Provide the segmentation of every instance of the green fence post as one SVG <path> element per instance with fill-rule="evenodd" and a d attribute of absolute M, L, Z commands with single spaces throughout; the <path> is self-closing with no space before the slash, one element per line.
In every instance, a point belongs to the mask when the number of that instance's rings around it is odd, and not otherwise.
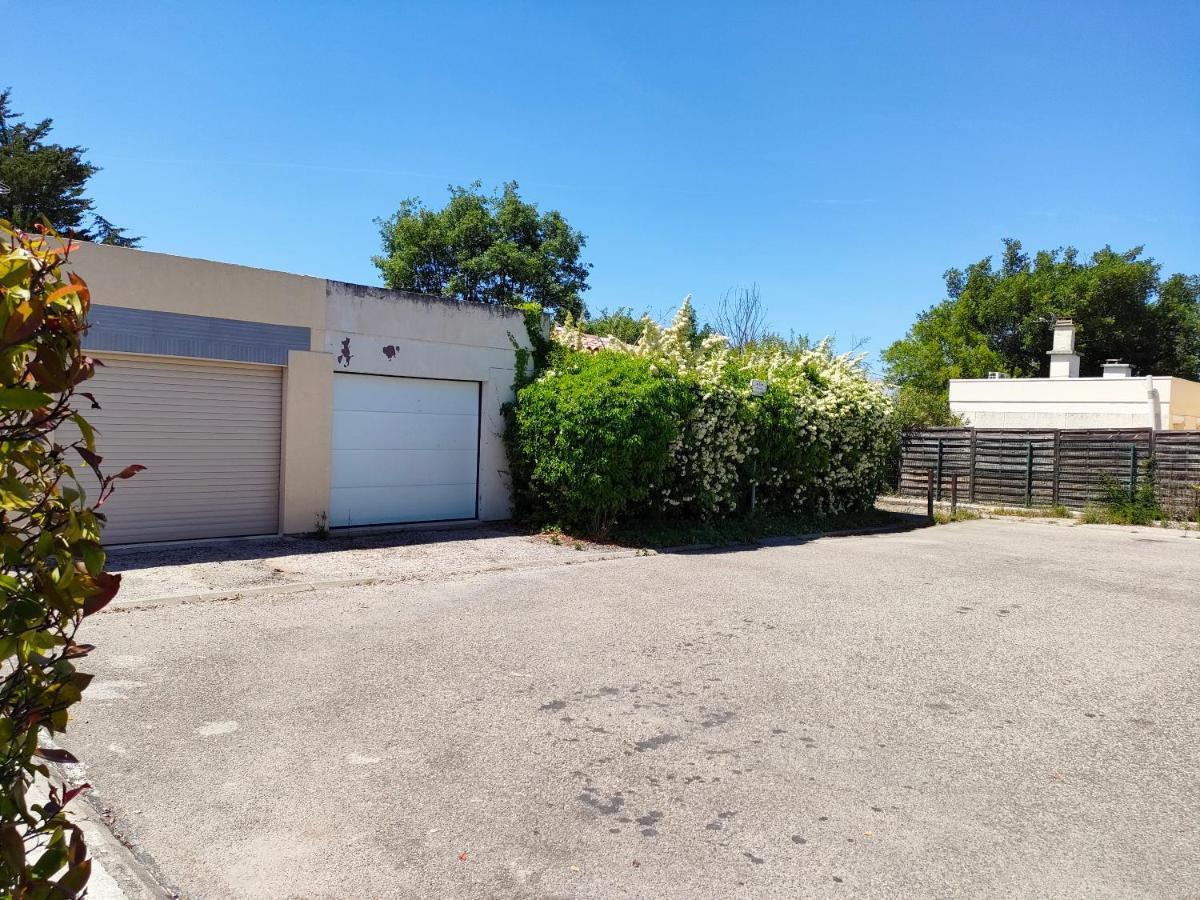
<path fill-rule="evenodd" d="M 968 494 L 970 502 L 974 502 L 976 494 L 976 429 L 972 427 L 970 430 L 970 444 L 969 483 Z"/>
<path fill-rule="evenodd" d="M 1025 501 L 1026 508 L 1032 507 L 1033 469 L 1033 441 L 1027 441 L 1026 468 Z"/>
<path fill-rule="evenodd" d="M 1136 500 L 1138 463 L 1137 456 L 1137 444 L 1131 444 L 1130 451 L 1130 502 L 1135 504 Z"/>
<path fill-rule="evenodd" d="M 1061 442 L 1061 430 L 1055 428 L 1052 458 L 1053 473 L 1052 474 L 1052 506 L 1058 506 L 1060 502 L 1059 497 L 1060 478 Z"/>
<path fill-rule="evenodd" d="M 939 438 L 938 443 L 936 469 L 936 499 L 940 502 L 942 494 L 942 479 L 944 452 L 944 439 Z"/>

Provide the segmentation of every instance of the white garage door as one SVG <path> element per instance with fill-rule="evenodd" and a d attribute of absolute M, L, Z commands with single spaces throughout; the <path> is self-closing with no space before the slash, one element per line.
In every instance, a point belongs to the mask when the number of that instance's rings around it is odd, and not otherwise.
<path fill-rule="evenodd" d="M 282 379 L 280 367 L 116 355 L 97 352 L 105 364 L 82 389 L 93 393 L 103 409 L 88 411 L 86 399 L 78 405 L 97 431 L 97 447 L 108 475 L 129 464 L 138 463 L 148 468 L 131 480 L 118 482 L 117 491 L 103 509 L 110 520 L 103 534 L 106 544 L 275 533 L 278 526 Z M 80 476 L 87 490 L 94 491 L 94 478 Z"/>
<path fill-rule="evenodd" d="M 329 526 L 342 526 L 466 519 L 476 517 L 479 421 L 479 383 L 338 373 L 334 378 L 331 496 Z"/>

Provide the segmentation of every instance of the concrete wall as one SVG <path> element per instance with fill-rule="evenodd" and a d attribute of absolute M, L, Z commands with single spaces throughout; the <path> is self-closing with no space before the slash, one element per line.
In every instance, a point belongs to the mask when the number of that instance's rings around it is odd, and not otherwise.
<path fill-rule="evenodd" d="M 327 511 L 330 493 L 331 459 L 332 385 L 333 372 L 328 354 L 291 350 L 284 375 L 280 529 L 286 533 L 308 532 L 326 523 L 320 520 Z"/>
<path fill-rule="evenodd" d="M 1200 430 L 1200 383 L 1173 377 L 1170 381 L 1169 414 L 1169 422 L 1164 420 L 1164 429 L 1193 431 Z"/>
<path fill-rule="evenodd" d="M 985 428 L 1099 428 L 1158 427 L 1175 430 L 1196 428 L 1200 420 L 1200 384 L 1176 378 L 1156 377 L 1152 380 L 1159 397 L 1153 406 L 1147 395 L 1147 378 L 1081 378 L 1061 379 L 1039 378 L 1005 379 L 952 379 L 949 386 L 951 410 L 972 426 Z"/>
<path fill-rule="evenodd" d="M 328 508 L 330 483 L 333 379 L 338 371 L 480 382 L 482 386 L 479 486 L 479 519 L 505 519 L 510 513 L 508 469 L 502 441 L 501 405 L 511 398 L 514 361 L 513 339 L 529 347 L 522 315 L 514 310 L 482 306 L 304 276 L 124 248 L 80 244 L 67 266 L 87 280 L 97 312 L 97 356 L 112 348 L 103 343 L 130 339 L 131 321 L 149 353 L 284 364 L 280 528 L 286 532 L 311 531 Z M 245 336 L 260 333 L 253 324 L 278 326 L 283 345 L 269 357 L 246 360 Z M 218 324 L 188 321 L 188 328 L 175 328 L 180 316 L 224 320 Z M 308 329 L 307 347 L 296 346 L 297 329 Z M 196 331 L 196 340 L 181 340 L 180 331 Z"/>
<path fill-rule="evenodd" d="M 323 345 L 323 336 L 318 333 L 324 327 L 326 279 L 138 250 L 83 243 L 72 252 L 69 267 L 79 272 L 88 284 L 95 304 L 133 309 L 164 311 L 253 322 L 308 327 L 314 331 L 314 350 Z"/>

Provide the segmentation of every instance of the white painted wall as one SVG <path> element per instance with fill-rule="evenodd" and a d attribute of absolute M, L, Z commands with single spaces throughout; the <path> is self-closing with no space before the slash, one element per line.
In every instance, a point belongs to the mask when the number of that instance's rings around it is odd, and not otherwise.
<path fill-rule="evenodd" d="M 1200 430 L 1200 383 L 1169 377 L 1153 377 L 1153 384 L 1158 396 L 1153 407 L 1149 397 L 1146 377 L 1126 378 L 1079 378 L 951 379 L 949 389 L 950 409 L 972 426 L 984 428 L 1142 428 L 1156 426 L 1172 430 Z"/>

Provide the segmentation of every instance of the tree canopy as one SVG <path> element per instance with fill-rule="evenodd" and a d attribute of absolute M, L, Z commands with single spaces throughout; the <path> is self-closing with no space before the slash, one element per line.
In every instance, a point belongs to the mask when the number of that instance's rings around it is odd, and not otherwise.
<path fill-rule="evenodd" d="M 1006 239 L 998 266 L 989 256 L 963 269 L 952 268 L 944 274 L 948 297 L 920 314 L 906 336 L 882 351 L 889 379 L 896 387 L 899 413 L 905 424 L 945 424 L 952 420 L 948 403 L 948 383 L 951 378 L 985 377 L 989 371 L 1002 371 L 1014 377 L 1046 376 L 1053 319 L 1068 316 L 1078 325 L 1076 344 L 1082 376 L 1099 376 L 1104 359 L 1117 358 L 1131 363 L 1138 374 L 1172 375 L 1192 379 L 1200 378 L 1200 276 L 1176 274 L 1162 279 L 1159 265 L 1139 247 L 1120 253 L 1107 246 L 1082 260 L 1075 248 L 1037 252 L 1031 259 L 1018 240 Z"/>
<path fill-rule="evenodd" d="M 579 330 L 587 334 L 615 338 L 627 344 L 636 344 L 645 331 L 647 313 L 635 317 L 632 307 L 622 306 L 614 310 L 602 309 L 598 315 L 590 317 L 578 323 Z"/>
<path fill-rule="evenodd" d="M 84 159 L 85 149 L 78 146 L 65 146 L 48 141 L 54 122 L 48 118 L 29 125 L 10 107 L 10 89 L 0 92 L 0 216 L 19 229 L 29 231 L 45 217 L 58 233 L 69 234 L 81 239 L 121 246 L 137 246 L 141 238 L 132 237 L 95 212 L 93 201 L 86 196 L 87 181 L 100 170 Z"/>
<path fill-rule="evenodd" d="M 589 265 L 580 260 L 587 239 L 556 210 L 544 212 L 520 197 L 516 181 L 505 184 L 499 192 L 485 194 L 478 180 L 467 187 L 449 187 L 450 201 L 441 210 L 431 210 L 414 198 L 404 200 L 395 214 L 379 221 L 383 253 L 372 258 L 388 287 L 453 297 L 462 301 L 513 306 L 534 301 L 561 320 L 568 314 L 581 319 L 585 308 L 580 294 L 586 291 Z"/>

